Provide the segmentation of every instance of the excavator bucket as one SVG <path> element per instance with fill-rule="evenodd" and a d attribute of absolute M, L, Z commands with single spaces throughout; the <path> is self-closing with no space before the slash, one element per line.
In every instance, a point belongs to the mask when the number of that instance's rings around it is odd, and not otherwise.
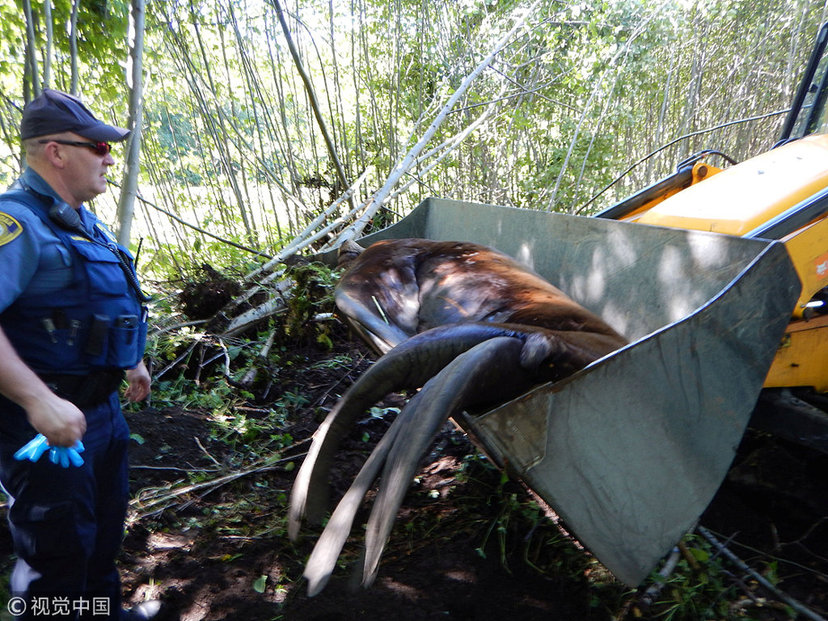
<path fill-rule="evenodd" d="M 800 291 L 800 282 L 784 246 L 779 242 L 585 217 L 429 198 L 398 223 L 359 241 L 364 246 L 381 239 L 413 237 L 487 244 L 520 260 L 625 335 L 632 343 L 560 382 L 543 385 L 480 416 L 463 415 L 458 421 L 488 456 L 520 478 L 561 516 L 570 530 L 617 578 L 631 586 L 639 585 L 684 534 L 691 529 L 716 492 L 732 461 Z"/>

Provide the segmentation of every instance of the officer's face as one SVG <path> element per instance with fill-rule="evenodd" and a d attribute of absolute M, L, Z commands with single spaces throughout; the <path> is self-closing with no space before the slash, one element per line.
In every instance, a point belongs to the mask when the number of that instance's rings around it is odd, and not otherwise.
<path fill-rule="evenodd" d="M 66 179 L 78 204 L 89 200 L 106 191 L 107 187 L 107 180 L 105 176 L 109 167 L 115 163 L 111 154 L 100 155 L 94 150 L 85 146 L 65 145 L 59 145 L 65 149 L 71 150 L 67 155 Z M 79 137 L 78 140 L 88 140 Z"/>

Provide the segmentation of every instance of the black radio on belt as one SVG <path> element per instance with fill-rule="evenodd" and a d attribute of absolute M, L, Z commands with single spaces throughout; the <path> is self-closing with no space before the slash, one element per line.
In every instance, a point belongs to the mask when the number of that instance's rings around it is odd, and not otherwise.
<path fill-rule="evenodd" d="M 85 349 L 84 352 L 92 356 L 101 356 L 104 352 L 104 348 L 107 343 L 108 332 L 111 321 L 110 317 L 105 315 L 95 314 L 91 325 Z"/>

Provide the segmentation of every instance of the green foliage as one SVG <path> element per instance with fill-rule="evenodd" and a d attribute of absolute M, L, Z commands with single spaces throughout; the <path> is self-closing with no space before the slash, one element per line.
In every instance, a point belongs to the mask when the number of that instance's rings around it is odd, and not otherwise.
<path fill-rule="evenodd" d="M 212 419 L 215 423 L 214 433 L 213 437 L 233 447 L 256 447 L 256 452 L 277 451 L 293 444 L 293 436 L 283 431 L 292 410 L 290 406 L 285 408 L 284 403 L 276 403 L 266 409 L 255 409 L 256 416 L 249 415 L 243 410 L 233 407 L 243 403 L 238 397 L 238 393 L 232 393 L 225 395 L 225 401 L 212 409 Z M 235 398 L 227 398 L 234 394 Z"/>
<path fill-rule="evenodd" d="M 779 606 L 777 601 L 772 603 L 754 581 L 734 576 L 733 568 L 702 536 L 692 533 L 685 536 L 680 544 L 681 556 L 674 571 L 666 579 L 655 571 L 650 578 L 651 588 L 658 587 L 658 592 L 647 611 L 651 618 L 668 621 L 695 621 L 699 619 L 733 620 L 738 619 L 797 619 L 796 612 L 786 606 Z M 775 579 L 776 561 L 770 561 L 761 573 L 772 583 Z M 774 609 L 773 616 L 766 614 L 769 607 Z"/>
<path fill-rule="evenodd" d="M 270 326 L 261 326 L 262 332 L 232 339 L 221 338 L 209 332 L 206 324 L 215 318 L 208 311 L 198 316 L 204 318 L 195 324 L 185 321 L 174 328 L 151 333 L 148 339 L 147 354 L 159 376 L 154 385 L 153 402 L 158 407 L 179 407 L 206 410 L 215 424 L 213 437 L 232 446 L 257 445 L 263 450 L 278 450 L 292 443 L 292 437 L 283 430 L 297 410 L 307 405 L 307 397 L 287 390 L 263 407 L 255 405 L 259 391 L 272 373 L 305 364 L 305 359 L 295 347 L 311 345 L 323 350 L 330 348 L 331 322 L 316 315 L 332 311 L 335 274 L 322 264 L 310 263 L 292 267 L 289 273 L 295 284 L 288 297 L 290 301 L 288 311 L 272 318 Z M 210 297 L 220 293 L 217 289 L 239 284 L 228 280 L 212 267 L 206 265 L 193 272 L 183 288 L 194 303 L 202 303 L 219 310 L 228 300 L 211 301 Z M 347 368 L 353 363 L 348 356 L 340 354 L 323 359 L 306 370 Z M 272 348 L 268 358 L 257 355 L 273 329 L 280 335 L 281 346 Z M 176 312 L 176 305 L 159 295 L 154 311 L 169 314 Z M 258 384 L 253 380 L 256 370 L 263 377 Z"/>
<path fill-rule="evenodd" d="M 304 342 L 312 341 L 326 348 L 330 348 L 332 344 L 330 336 L 331 323 L 313 320 L 317 315 L 334 312 L 334 292 L 338 274 L 320 262 L 311 262 L 296 265 L 290 268 L 288 275 L 294 282 L 291 295 L 287 301 L 288 308 L 285 316 L 279 319 L 284 333 L 290 340 Z"/>
<path fill-rule="evenodd" d="M 196 164 L 198 160 L 188 157 L 197 147 L 197 143 L 191 115 L 180 112 L 171 111 L 169 105 L 160 105 L 164 102 L 150 102 L 146 111 L 146 121 L 150 130 L 157 141 L 159 152 L 167 161 L 177 169 L 184 164 L 188 166 L 185 173 L 176 172 L 180 180 L 191 185 L 199 185 L 202 179 L 201 175 L 190 163 Z"/>
<path fill-rule="evenodd" d="M 711 618 L 724 619 L 732 618 L 729 613 L 731 604 L 736 594 L 734 587 L 724 577 L 721 558 L 711 553 L 709 545 L 696 535 L 688 535 L 684 542 L 688 555 L 680 560 L 676 570 L 666 580 L 657 574 L 653 575 L 652 579 L 655 584 L 664 585 L 653 605 L 658 617 L 670 621 L 690 620 Z"/>

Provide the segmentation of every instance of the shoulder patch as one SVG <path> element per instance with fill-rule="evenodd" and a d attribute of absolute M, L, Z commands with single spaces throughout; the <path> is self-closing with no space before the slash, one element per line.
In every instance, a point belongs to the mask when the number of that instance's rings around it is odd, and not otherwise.
<path fill-rule="evenodd" d="M 19 222 L 14 218 L 6 213 L 0 212 L 0 247 L 10 242 L 22 233 L 23 228 Z"/>

